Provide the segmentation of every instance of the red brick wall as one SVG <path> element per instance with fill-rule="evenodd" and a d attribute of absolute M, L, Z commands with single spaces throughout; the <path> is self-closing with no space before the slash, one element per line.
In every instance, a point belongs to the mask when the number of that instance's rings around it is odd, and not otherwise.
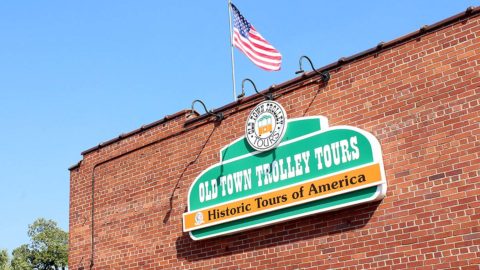
<path fill-rule="evenodd" d="M 95 181 L 94 238 L 94 269 L 239 269 L 309 269 L 479 269 L 480 258 L 480 126 L 480 16 L 473 16 L 467 20 L 453 24 L 374 55 L 370 55 L 331 71 L 331 79 L 326 87 L 311 82 L 275 99 L 284 106 L 290 118 L 315 115 L 327 116 L 331 126 L 347 124 L 372 132 L 381 142 L 388 185 L 387 196 L 383 201 L 317 215 L 232 235 L 194 242 L 182 229 L 182 213 L 186 210 L 187 192 L 192 181 L 200 172 L 219 160 L 219 150 L 228 143 L 243 135 L 246 116 L 253 105 L 259 102 L 259 98 L 224 111 L 226 118 L 219 126 L 210 121 L 203 121 L 184 127 L 186 115 L 182 114 L 162 124 L 86 154 L 80 166 L 71 172 L 70 229 L 69 269 L 89 269 L 91 256 L 92 171 Z"/>

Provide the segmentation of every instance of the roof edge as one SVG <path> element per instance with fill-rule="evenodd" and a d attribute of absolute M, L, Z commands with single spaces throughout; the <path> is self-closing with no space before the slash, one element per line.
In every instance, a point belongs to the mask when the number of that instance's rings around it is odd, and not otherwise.
<path fill-rule="evenodd" d="M 363 58 L 392 48 L 403 44 L 411 40 L 436 31 L 460 21 L 480 14 L 480 7 L 469 7 L 462 12 L 430 25 L 425 25 L 418 30 L 387 42 L 381 42 L 376 46 L 347 57 L 342 57 L 337 61 L 316 69 L 319 73 L 334 69 Z M 311 71 L 292 79 L 284 82 L 278 85 L 273 85 L 257 94 L 229 103 L 217 109 L 213 110 L 214 113 L 225 111 L 234 107 L 241 103 L 246 103 L 260 97 L 264 94 L 270 92 L 274 93 L 291 86 L 300 82 L 318 75 L 317 72 Z M 165 116 L 163 119 L 150 123 L 128 133 L 119 135 L 118 137 L 104 142 L 96 146 L 81 152 L 81 155 L 85 155 L 99 149 L 144 131 L 191 112 L 191 110 L 183 110 L 174 114 Z M 185 126 L 200 121 L 209 117 L 210 115 L 206 113 L 195 118 L 186 121 Z M 70 167 L 74 169 L 80 165 L 80 161 L 79 163 Z"/>
<path fill-rule="evenodd" d="M 68 169 L 70 171 L 72 171 L 78 168 L 78 166 L 79 168 L 82 162 L 82 160 L 81 160 L 79 161 L 75 164 L 70 166 Z"/>
<path fill-rule="evenodd" d="M 161 119 L 146 125 L 142 125 L 141 127 L 130 132 L 121 134 L 117 137 L 99 144 L 80 153 L 83 155 L 83 156 L 92 152 L 99 149 L 112 144 L 119 141 L 137 134 L 157 126 L 184 115 L 193 112 L 190 110 L 182 110 L 178 112 L 171 115 L 168 115 Z"/>
<path fill-rule="evenodd" d="M 471 6 L 464 11 L 435 23 L 431 25 L 424 25 L 418 30 L 402 36 L 393 40 L 386 42 L 381 42 L 376 46 L 347 57 L 341 57 L 337 61 L 316 69 L 317 72 L 311 71 L 277 85 L 273 85 L 257 94 L 252 95 L 227 104 L 211 112 L 218 113 L 232 108 L 240 104 L 246 103 L 268 93 L 282 92 L 281 90 L 285 89 L 305 80 L 316 76 L 320 73 L 338 68 L 346 64 L 353 62 L 371 55 L 376 54 L 403 44 L 417 38 L 439 30 L 468 18 L 474 17 L 480 13 L 480 7 Z M 187 120 L 185 126 L 189 125 L 207 118 L 211 115 L 207 114 L 203 114 L 196 118 Z"/>

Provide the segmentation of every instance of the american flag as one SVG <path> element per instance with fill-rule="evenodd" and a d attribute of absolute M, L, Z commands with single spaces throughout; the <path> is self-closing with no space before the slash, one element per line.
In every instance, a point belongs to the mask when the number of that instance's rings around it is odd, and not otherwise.
<path fill-rule="evenodd" d="M 280 70 L 282 57 L 280 53 L 257 32 L 253 26 L 242 16 L 237 8 L 232 4 L 231 4 L 233 15 L 233 23 L 234 27 L 233 32 L 233 45 L 241 51 L 256 65 L 263 69 L 271 71 L 276 71 Z"/>

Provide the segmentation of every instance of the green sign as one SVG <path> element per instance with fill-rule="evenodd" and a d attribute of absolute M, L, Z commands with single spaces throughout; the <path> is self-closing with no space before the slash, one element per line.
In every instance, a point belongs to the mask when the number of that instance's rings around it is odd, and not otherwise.
<path fill-rule="evenodd" d="M 277 147 L 268 151 L 254 150 L 243 136 L 221 150 L 219 163 L 215 164 L 204 171 L 195 179 L 190 188 L 188 196 L 188 212 L 183 214 L 183 230 L 189 232 L 192 238 L 198 240 L 245 230 L 317 213 L 329 211 L 371 201 L 382 199 L 385 195 L 387 185 L 383 166 L 381 148 L 376 138 L 371 134 L 358 128 L 347 126 L 328 127 L 327 118 L 319 116 L 287 120 L 286 132 Z"/>

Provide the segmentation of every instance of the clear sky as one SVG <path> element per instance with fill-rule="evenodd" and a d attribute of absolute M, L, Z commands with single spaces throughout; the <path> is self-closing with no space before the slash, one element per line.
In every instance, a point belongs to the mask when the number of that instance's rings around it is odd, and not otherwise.
<path fill-rule="evenodd" d="M 27 226 L 40 216 L 55 220 L 68 231 L 69 175 L 67 168 L 81 159 L 80 152 L 119 135 L 189 107 L 194 99 L 202 99 L 209 108 L 217 108 L 233 101 L 232 95 L 227 1 L 59 1 L 23 1 L 5 0 L 0 3 L 0 248 L 12 249 L 28 241 Z M 299 57 L 304 54 L 310 57 L 317 68 L 372 47 L 382 41 L 388 41 L 463 11 L 469 6 L 478 5 L 479 1 L 456 0 L 358 1 L 276 1 L 270 0 L 256 1 L 236 0 L 235 5 L 260 33 L 283 54 L 282 71 L 272 73 L 256 68 L 240 51 L 235 51 L 237 83 L 239 89 L 242 78 L 252 78 L 260 90 L 296 77 Z M 247 96 L 253 92 L 249 87 Z"/>

